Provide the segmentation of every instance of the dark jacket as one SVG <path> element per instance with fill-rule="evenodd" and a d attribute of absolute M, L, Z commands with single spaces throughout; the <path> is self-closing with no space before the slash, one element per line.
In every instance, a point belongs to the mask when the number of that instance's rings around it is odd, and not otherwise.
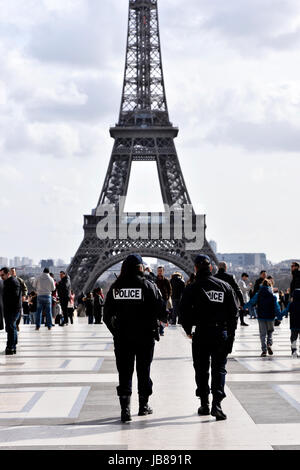
<path fill-rule="evenodd" d="M 87 298 L 83 300 L 85 306 L 86 316 L 93 316 L 94 314 L 94 300 L 91 298 Z"/>
<path fill-rule="evenodd" d="M 26 302 L 22 302 L 23 316 L 29 316 L 30 312 L 29 305 L 28 301 L 24 301 Z"/>
<path fill-rule="evenodd" d="M 292 298 L 292 295 L 295 289 L 300 289 L 300 272 L 299 270 L 295 270 L 293 273 L 293 278 L 290 287 L 290 295 Z"/>
<path fill-rule="evenodd" d="M 193 326 L 196 326 L 194 338 L 199 338 L 204 343 L 211 340 L 219 342 L 222 342 L 226 331 L 228 337 L 227 352 L 231 352 L 237 325 L 238 309 L 236 300 L 233 290 L 229 284 L 213 276 L 208 273 L 198 273 L 195 282 L 186 287 L 180 304 L 181 320 L 182 325 L 186 333 L 190 336 Z"/>
<path fill-rule="evenodd" d="M 172 288 L 170 282 L 167 278 L 164 277 L 160 278 L 157 277 L 156 282 L 156 284 L 161 293 L 163 299 L 166 301 L 171 297 L 172 293 Z"/>
<path fill-rule="evenodd" d="M 68 276 L 64 276 L 57 284 L 57 290 L 58 296 L 61 301 L 65 301 L 69 299 L 71 292 L 71 284 L 70 277 Z"/>
<path fill-rule="evenodd" d="M 290 329 L 292 330 L 296 330 L 300 331 L 300 290 L 299 288 L 294 290 L 293 296 L 293 300 L 290 304 L 289 308 L 290 316 Z"/>
<path fill-rule="evenodd" d="M 4 328 L 4 324 L 3 317 L 4 319 L 3 308 L 3 282 L 1 278 L 0 280 L 0 330 L 3 330 Z"/>
<path fill-rule="evenodd" d="M 260 277 L 255 281 L 255 282 L 253 290 L 253 296 L 258 292 L 261 285 L 264 279 Z"/>
<path fill-rule="evenodd" d="M 222 280 L 230 285 L 235 293 L 236 296 L 239 301 L 241 306 L 245 305 L 244 304 L 244 301 L 242 292 L 235 279 L 235 276 L 224 271 L 224 269 L 219 269 L 218 273 L 214 276 L 217 278 Z"/>
<path fill-rule="evenodd" d="M 172 299 L 176 300 L 180 300 L 182 296 L 183 292 L 185 288 L 185 283 L 182 278 L 178 275 L 173 275 L 170 281 L 170 282 L 172 289 Z"/>
<path fill-rule="evenodd" d="M 3 300 L 4 316 L 14 316 L 21 311 L 22 303 L 22 292 L 21 285 L 17 278 L 11 276 L 6 280 L 4 281 L 3 292 Z"/>
<path fill-rule="evenodd" d="M 146 279 L 143 275 L 134 274 L 130 276 L 120 276 L 111 287 L 106 297 L 104 308 L 104 322 L 116 340 L 143 340 L 157 338 L 157 333 L 158 321 L 166 321 L 161 294 L 155 284 Z"/>
<path fill-rule="evenodd" d="M 31 303 L 29 305 L 29 309 L 31 313 L 33 313 L 37 312 L 37 297 L 36 295 L 31 298 Z"/>
<path fill-rule="evenodd" d="M 280 319 L 281 313 L 280 306 L 278 302 L 277 298 L 273 293 L 271 287 L 265 286 L 261 286 L 258 291 L 255 295 L 245 306 L 246 308 L 257 305 L 257 316 L 258 320 L 272 321 L 278 316 Z"/>

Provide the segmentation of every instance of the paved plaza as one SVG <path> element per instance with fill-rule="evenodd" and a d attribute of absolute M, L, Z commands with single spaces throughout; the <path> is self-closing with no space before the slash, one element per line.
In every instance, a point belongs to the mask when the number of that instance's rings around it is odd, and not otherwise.
<path fill-rule="evenodd" d="M 198 401 L 195 395 L 194 374 L 191 357 L 191 344 L 179 326 L 167 328 L 165 335 L 156 346 L 152 374 L 154 393 L 150 400 L 155 414 L 144 417 L 137 417 L 138 403 L 135 381 L 132 403 L 133 422 L 121 425 L 119 403 L 116 394 L 117 376 L 111 335 L 104 325 L 87 325 L 87 318 L 76 318 L 74 324 L 62 328 L 57 326 L 51 331 L 42 326 L 39 332 L 31 325 L 20 325 L 18 352 L 15 356 L 0 355 L 0 449 L 25 449 L 148 450 L 253 450 L 300 449 L 300 358 L 292 359 L 290 354 L 289 325 L 286 319 L 275 329 L 273 357 L 261 358 L 257 320 L 248 320 L 249 327 L 238 327 L 234 350 L 229 359 L 226 392 L 228 398 L 222 403 L 229 420 L 218 422 L 211 416 L 201 417 L 197 415 Z M 2 330 L 0 334 L 0 350 L 5 350 L 5 334 Z"/>

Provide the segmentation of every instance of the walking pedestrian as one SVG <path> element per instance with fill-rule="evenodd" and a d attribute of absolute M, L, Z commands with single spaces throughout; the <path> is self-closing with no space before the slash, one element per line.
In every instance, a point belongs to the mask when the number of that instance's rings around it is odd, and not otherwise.
<path fill-rule="evenodd" d="M 213 267 L 210 258 L 204 255 L 198 255 L 195 260 L 196 281 L 186 288 L 183 294 L 180 306 L 182 326 L 188 337 L 192 339 L 192 352 L 196 383 L 196 396 L 200 398 L 201 404 L 198 410 L 198 415 L 212 415 L 218 420 L 224 420 L 228 418 L 221 408 L 221 402 L 226 396 L 224 389 L 225 383 L 227 356 L 232 350 L 237 324 L 238 306 L 232 287 L 222 280 L 212 276 Z M 210 411 L 209 399 L 210 389 L 213 396 L 212 407 Z M 212 378 L 210 388 L 209 383 L 210 369 Z M 196 330 L 192 332 L 194 325 Z"/>
<path fill-rule="evenodd" d="M 56 287 L 59 299 L 63 314 L 63 322 L 60 326 L 68 325 L 68 303 L 70 299 L 71 291 L 71 284 L 70 277 L 64 271 L 60 271 L 60 280 L 57 284 Z"/>
<path fill-rule="evenodd" d="M 283 290 L 280 290 L 279 295 L 279 303 L 281 311 L 282 312 L 285 308 L 285 295 Z"/>
<path fill-rule="evenodd" d="M 29 300 L 28 296 L 25 296 L 25 301 L 24 299 L 22 303 L 23 321 L 24 325 L 26 325 L 30 324 L 30 313 L 29 304 Z"/>
<path fill-rule="evenodd" d="M 82 292 L 79 296 L 77 302 L 77 316 L 80 317 L 85 317 L 85 306 L 83 300 L 85 298 L 85 294 Z"/>
<path fill-rule="evenodd" d="M 23 303 L 28 295 L 28 289 L 26 284 L 24 280 L 18 276 L 17 275 L 16 269 L 17 268 L 13 267 L 11 268 L 10 269 L 10 274 L 14 277 L 20 282 L 22 294 L 22 301 Z M 21 320 L 23 304 L 21 302 L 21 307 L 16 323 L 17 331 L 19 331 L 19 325 Z"/>
<path fill-rule="evenodd" d="M 103 298 L 101 294 L 101 288 L 95 288 L 93 292 L 94 303 L 93 304 L 94 312 L 93 312 L 95 320 L 95 324 L 102 324 L 103 310 L 104 302 Z"/>
<path fill-rule="evenodd" d="M 55 289 L 55 284 L 52 278 L 49 273 L 49 269 L 45 268 L 43 272 L 37 279 L 34 286 L 37 292 L 37 303 L 36 326 L 36 330 L 40 329 L 42 318 L 42 313 L 45 312 L 46 316 L 46 325 L 50 331 L 52 327 L 52 293 Z"/>
<path fill-rule="evenodd" d="M 153 412 L 148 403 L 149 398 L 152 394 L 153 383 L 150 377 L 150 370 L 154 352 L 155 339 L 159 341 L 158 321 L 163 321 L 166 313 L 160 292 L 154 283 L 146 280 L 143 271 L 143 260 L 138 254 L 131 254 L 123 262 L 120 275 L 111 287 L 107 295 L 104 308 L 104 321 L 114 338 L 116 362 L 119 375 L 119 383 L 117 390 L 121 407 L 121 422 L 131 421 L 130 403 L 132 392 L 132 379 L 135 361 L 138 383 L 139 405 L 139 416 L 149 415 Z"/>
<path fill-rule="evenodd" d="M 258 292 L 260 287 L 262 283 L 266 278 L 267 276 L 267 272 L 264 270 L 263 269 L 260 273 L 260 277 L 255 281 L 253 292 L 253 296 Z"/>
<path fill-rule="evenodd" d="M 294 262 L 291 264 L 292 282 L 291 280 L 290 291 L 290 297 L 293 297 L 293 293 L 295 289 L 299 289 L 300 287 L 300 269 L 299 271 L 300 266 L 298 262 Z"/>
<path fill-rule="evenodd" d="M 252 283 L 248 283 L 249 277 L 248 273 L 243 272 L 241 278 L 238 282 L 238 285 L 241 291 L 243 296 L 244 304 L 246 304 L 250 299 L 250 294 L 252 287 Z M 255 318 L 256 318 L 256 315 L 255 308 L 251 308 L 250 310 L 249 308 L 249 313 L 250 319 Z M 248 310 L 244 310 L 245 313 Z"/>
<path fill-rule="evenodd" d="M 284 316 L 288 316 L 288 313 L 290 313 L 290 325 L 291 335 L 290 339 L 291 343 L 291 353 L 293 358 L 298 358 L 297 349 L 297 340 L 299 336 L 299 355 L 300 353 L 300 288 L 296 288 L 298 289 L 294 289 L 292 298 L 286 309 L 281 312 L 281 318 Z"/>
<path fill-rule="evenodd" d="M 5 353 L 7 355 L 11 355 L 16 354 L 16 348 L 18 341 L 18 336 L 16 322 L 20 313 L 21 309 L 22 297 L 22 291 L 20 283 L 16 277 L 12 276 L 8 268 L 6 266 L 0 270 L 0 276 L 3 281 L 3 306 L 5 323 L 5 327 L 7 335 L 7 343 Z"/>
<path fill-rule="evenodd" d="M 196 277 L 195 273 L 191 273 L 189 278 L 186 283 L 186 287 L 187 286 L 191 284 L 195 281 Z"/>
<path fill-rule="evenodd" d="M 171 295 L 173 310 L 172 308 L 171 318 L 171 322 L 169 322 L 173 325 L 176 325 L 178 320 L 178 323 L 181 323 L 180 318 L 180 310 L 179 308 L 182 295 L 185 288 L 185 282 L 184 282 L 182 274 L 178 272 L 175 272 L 171 277 L 170 284 L 171 282 L 172 293 L 172 297 Z"/>
<path fill-rule="evenodd" d="M 88 318 L 88 324 L 93 324 L 94 322 L 94 302 L 93 298 L 92 293 L 87 293 L 86 297 L 83 300 L 85 307 L 86 315 Z"/>
<path fill-rule="evenodd" d="M 69 301 L 68 304 L 68 318 L 70 319 L 70 323 L 73 324 L 73 320 L 75 307 L 75 295 L 73 290 L 71 290 L 70 295 Z"/>
<path fill-rule="evenodd" d="M 163 266 L 159 266 L 157 269 L 157 273 L 156 284 L 161 293 L 163 300 L 164 304 L 164 308 L 166 312 L 166 319 L 167 317 L 167 310 L 168 302 L 172 294 L 172 288 L 170 282 L 165 276 L 165 270 Z M 164 326 L 162 322 L 160 325 L 160 336 L 164 336 Z"/>
<path fill-rule="evenodd" d="M 248 313 L 243 309 L 244 303 L 244 299 L 243 294 L 238 284 L 237 283 L 234 275 L 227 273 L 227 263 L 223 262 L 219 262 L 219 269 L 215 277 L 224 281 L 228 283 L 232 288 L 236 296 L 239 303 L 239 312 L 240 322 L 241 326 L 249 326 L 244 320 L 244 316 Z"/>
<path fill-rule="evenodd" d="M 246 307 L 257 305 L 257 314 L 261 344 L 262 352 L 260 357 L 266 357 L 267 353 L 273 356 L 273 337 L 275 318 L 280 316 L 280 307 L 277 298 L 272 289 L 272 284 L 270 280 L 264 279 L 259 289 L 259 290 L 251 300 L 246 305 Z"/>
<path fill-rule="evenodd" d="M 30 319 L 30 323 L 32 324 L 36 324 L 37 305 L 37 293 L 34 291 L 32 291 L 29 295 L 29 303 Z"/>

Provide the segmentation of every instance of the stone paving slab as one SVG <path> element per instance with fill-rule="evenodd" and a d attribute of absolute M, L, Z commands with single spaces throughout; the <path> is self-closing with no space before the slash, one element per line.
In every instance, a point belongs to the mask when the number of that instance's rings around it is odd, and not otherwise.
<path fill-rule="evenodd" d="M 185 336 L 179 326 L 166 328 L 164 337 L 156 345 L 152 371 L 154 393 L 150 401 L 155 413 L 151 416 L 137 417 L 138 403 L 135 378 L 132 405 L 133 422 L 124 425 L 120 423 L 119 401 L 116 394 L 117 376 L 111 335 L 104 325 L 88 325 L 85 318 L 75 319 L 75 324 L 49 331 L 43 328 L 37 333 L 32 325 L 20 325 L 18 352 L 15 356 L 0 356 L 0 449 L 91 450 L 249 450 L 300 449 L 300 359 L 291 360 L 288 321 L 284 320 L 274 333 L 274 357 L 260 358 L 260 347 L 257 321 L 251 319 L 249 327 L 238 327 L 234 351 L 229 357 L 226 394 L 223 407 L 228 416 L 228 421 L 218 422 L 212 416 L 202 417 L 197 416 L 198 401 L 195 395 L 194 373 L 191 356 L 191 343 Z M 0 348 L 5 349 L 5 333 L 0 332 Z"/>

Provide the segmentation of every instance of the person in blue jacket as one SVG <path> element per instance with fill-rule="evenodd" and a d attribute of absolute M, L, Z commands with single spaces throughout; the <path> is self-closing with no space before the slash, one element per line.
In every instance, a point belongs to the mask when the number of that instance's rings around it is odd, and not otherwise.
<path fill-rule="evenodd" d="M 260 357 L 266 357 L 267 353 L 273 356 L 272 344 L 273 346 L 273 340 L 274 324 L 275 318 L 281 315 L 280 306 L 278 302 L 277 297 L 273 294 L 271 280 L 265 279 L 260 287 L 258 292 L 255 295 L 243 308 L 248 308 L 257 305 L 257 316 L 259 324 L 259 328 L 262 352 Z"/>
<path fill-rule="evenodd" d="M 281 312 L 281 318 L 289 313 L 290 313 L 290 319 L 291 339 L 290 337 L 291 343 L 291 349 L 292 357 L 298 358 L 297 349 L 297 343 L 298 335 L 300 337 L 300 288 L 298 288 L 293 291 L 293 296 L 291 300 L 286 309 Z M 300 351 L 300 344 L 299 346 L 299 353 Z"/>

